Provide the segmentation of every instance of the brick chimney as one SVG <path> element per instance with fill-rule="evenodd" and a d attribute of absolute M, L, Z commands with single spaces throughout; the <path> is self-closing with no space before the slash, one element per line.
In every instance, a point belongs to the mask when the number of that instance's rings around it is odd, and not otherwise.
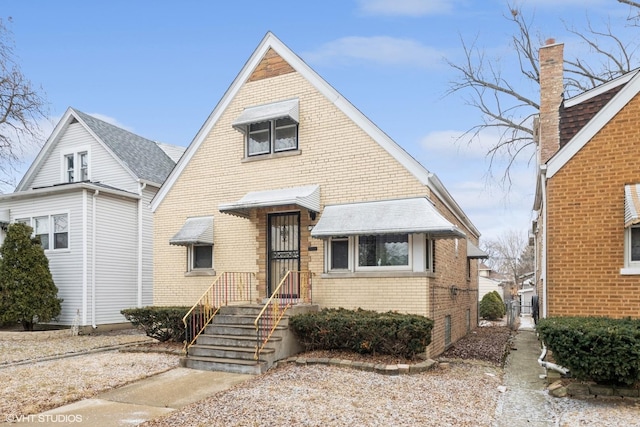
<path fill-rule="evenodd" d="M 549 39 L 544 46 L 539 49 L 540 75 L 540 111 L 539 118 L 538 151 L 540 165 L 546 163 L 559 149 L 560 138 L 559 131 L 560 115 L 559 108 L 563 100 L 563 49 L 564 45 L 561 43 L 556 43 L 554 39 Z"/>

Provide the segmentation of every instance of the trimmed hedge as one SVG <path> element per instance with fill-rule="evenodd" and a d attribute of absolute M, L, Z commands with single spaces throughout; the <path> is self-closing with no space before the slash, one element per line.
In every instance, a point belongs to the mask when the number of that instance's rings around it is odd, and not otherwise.
<path fill-rule="evenodd" d="M 500 296 L 497 291 L 493 291 L 483 296 L 479 308 L 479 313 L 480 317 L 489 320 L 497 320 L 502 318 L 506 314 L 506 310 L 504 302 Z"/>
<path fill-rule="evenodd" d="M 553 351 L 553 356 L 557 363 L 569 369 L 572 375 L 581 380 L 590 380 L 602 384 L 623 384 L 630 385 L 640 381 L 640 320 L 624 319 L 614 319 L 598 317 L 553 317 L 539 320 L 536 328 L 548 348 Z"/>
<path fill-rule="evenodd" d="M 307 350 L 328 350 L 335 349 L 352 351 L 363 354 L 386 354 L 410 358 L 414 358 L 418 353 L 423 353 L 431 341 L 431 334 L 434 322 L 430 319 L 419 315 L 400 314 L 396 312 L 381 313 L 359 309 L 355 310 L 341 309 L 324 309 L 320 311 L 292 316 L 289 321 L 289 325 Z"/>
<path fill-rule="evenodd" d="M 187 314 L 191 307 L 174 306 L 172 307 L 168 306 L 164 307 L 158 306 L 146 306 L 148 307 L 124 309 L 120 311 L 122 315 L 135 326 L 143 329 L 147 336 L 158 340 L 162 342 L 168 341 L 181 342 L 185 341 L 185 327 L 182 321 L 183 317 Z"/>

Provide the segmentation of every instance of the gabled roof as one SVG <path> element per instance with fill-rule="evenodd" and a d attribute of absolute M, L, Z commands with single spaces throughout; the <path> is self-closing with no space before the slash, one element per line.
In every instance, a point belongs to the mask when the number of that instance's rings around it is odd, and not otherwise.
<path fill-rule="evenodd" d="M 566 101 L 564 107 L 566 109 L 576 109 L 573 114 L 577 115 L 581 104 L 586 110 L 593 109 L 585 113 L 587 122 L 578 129 L 574 129 L 575 133 L 547 163 L 547 178 L 551 178 L 583 147 L 608 123 L 617 115 L 620 110 L 640 92 L 640 69 L 637 69 L 609 82 Z M 608 102 L 607 97 L 611 98 Z M 586 120 L 583 116 L 582 121 Z"/>
<path fill-rule="evenodd" d="M 88 132 L 129 172 L 134 179 L 148 182 L 159 186 L 163 183 L 175 165 L 175 161 L 157 143 L 115 126 L 72 108 L 68 108 L 36 158 L 14 191 L 23 191 L 28 189 L 34 176 L 71 123 L 76 121 L 83 125 Z M 171 147 L 174 151 L 178 149 Z"/>
<path fill-rule="evenodd" d="M 283 43 L 272 33 L 268 32 L 234 80 L 201 128 L 190 145 L 157 194 L 151 204 L 151 209 L 155 211 L 169 192 L 176 181 L 218 120 L 241 88 L 249 79 L 265 55 L 271 49 L 286 61 L 295 71 L 299 73 L 312 85 L 364 131 L 423 184 L 429 187 L 438 198 L 450 209 L 452 213 L 478 237 L 480 233 L 434 174 L 430 172 L 380 129 L 322 78 L 298 56 Z"/>

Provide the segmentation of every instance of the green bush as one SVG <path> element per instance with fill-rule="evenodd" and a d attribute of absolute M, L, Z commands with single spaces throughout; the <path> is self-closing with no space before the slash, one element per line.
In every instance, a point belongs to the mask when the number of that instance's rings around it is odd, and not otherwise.
<path fill-rule="evenodd" d="M 319 312 L 308 313 L 292 316 L 289 321 L 289 325 L 307 350 L 328 350 L 335 349 L 352 351 L 363 354 L 387 354 L 409 358 L 413 358 L 419 353 L 423 353 L 431 341 L 431 333 L 433 326 L 433 321 L 423 316 L 404 314 L 393 312 L 381 313 L 359 309 L 355 310 L 338 309 L 324 309 Z"/>
<path fill-rule="evenodd" d="M 582 380 L 589 380 L 604 384 L 633 384 L 640 380 L 640 320 L 591 317 L 553 317 L 539 320 L 536 328 L 548 348 L 553 351 L 553 357 L 557 363 L 569 369 L 572 376 Z"/>
<path fill-rule="evenodd" d="M 145 331 L 146 335 L 162 342 L 169 341 L 180 342 L 184 342 L 186 332 L 182 319 L 192 307 L 187 307 L 175 306 L 171 307 L 167 306 L 148 306 L 146 307 L 125 309 L 121 310 L 121 314 L 136 327 L 140 327 Z"/>
<path fill-rule="evenodd" d="M 35 324 L 48 322 L 55 319 L 61 312 L 63 300 L 57 297 L 58 289 L 53 280 L 49 267 L 49 261 L 45 254 L 39 238 L 32 238 L 33 228 L 21 223 L 9 224 L 5 240 L 0 248 L 0 322 L 21 322 L 25 330 L 32 331 Z"/>
<path fill-rule="evenodd" d="M 502 318 L 506 314 L 506 310 L 505 305 L 501 297 L 496 291 L 492 291 L 484 296 L 480 302 L 479 313 L 480 317 L 484 318 L 488 320 L 497 320 Z"/>

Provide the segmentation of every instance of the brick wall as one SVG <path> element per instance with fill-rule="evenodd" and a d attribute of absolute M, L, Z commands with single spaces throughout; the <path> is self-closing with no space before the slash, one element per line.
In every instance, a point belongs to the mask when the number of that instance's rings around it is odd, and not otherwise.
<path fill-rule="evenodd" d="M 640 98 L 636 96 L 629 104 L 548 181 L 548 267 L 547 276 L 549 315 L 589 315 L 619 317 L 630 316 L 636 318 L 640 316 L 640 276 L 621 275 L 620 270 L 624 265 L 624 184 L 640 183 L 640 170 L 636 160 L 640 158 L 640 129 L 637 119 L 640 114 Z"/>
<path fill-rule="evenodd" d="M 540 94 L 539 139 L 539 164 L 544 164 L 556 153 L 559 148 L 560 137 L 559 132 L 559 108 L 563 98 L 563 44 L 555 44 L 554 40 L 549 40 L 547 45 L 540 48 L 539 52 L 540 72 Z"/>

